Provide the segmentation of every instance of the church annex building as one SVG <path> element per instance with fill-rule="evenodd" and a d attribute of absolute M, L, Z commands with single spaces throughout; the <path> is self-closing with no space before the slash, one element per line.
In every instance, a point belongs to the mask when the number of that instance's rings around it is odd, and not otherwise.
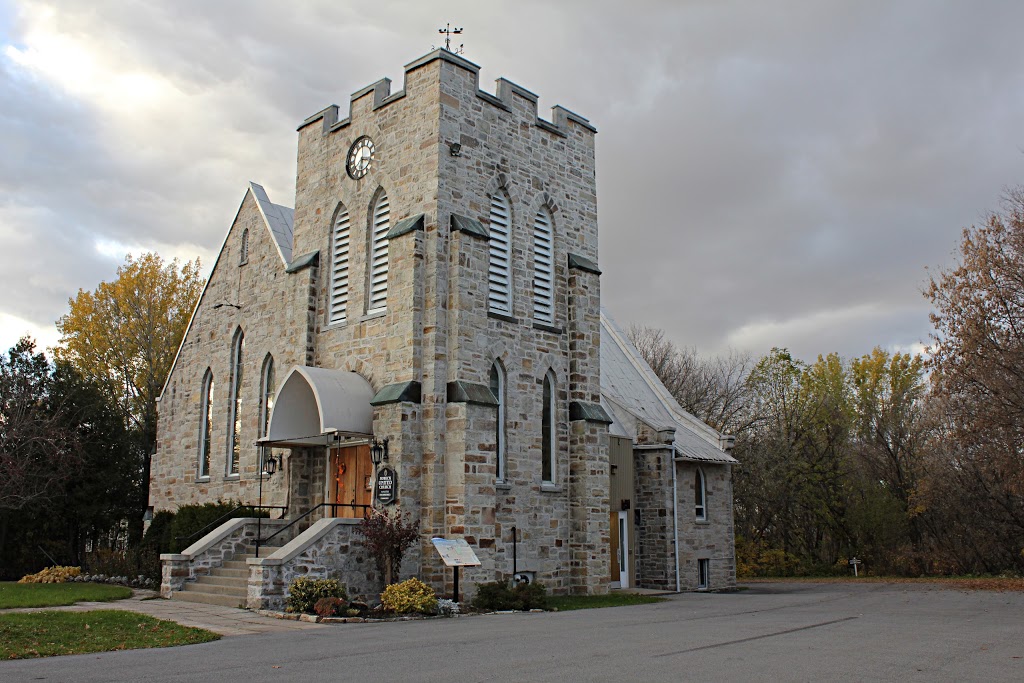
<path fill-rule="evenodd" d="M 587 119 L 556 105 L 549 121 L 538 117 L 536 94 L 501 78 L 493 95 L 479 89 L 477 65 L 441 49 L 407 65 L 401 91 L 385 78 L 353 94 L 347 114 L 331 105 L 299 125 L 295 209 L 273 203 L 260 185 L 250 183 L 187 330 L 159 401 L 158 447 L 152 462 L 150 497 L 156 511 L 223 499 L 275 506 L 273 519 L 232 519 L 177 554 L 163 556 L 163 596 L 280 610 L 293 577 L 337 577 L 357 598 L 374 599 L 383 583 L 354 530 L 370 505 L 401 510 L 418 524 L 422 541 L 406 555 L 399 577 L 417 576 L 443 594 L 451 594 L 452 574 L 432 547 L 432 537 L 466 540 L 482 564 L 462 572 L 462 596 L 471 598 L 477 584 L 512 577 L 540 582 L 554 593 L 592 594 L 630 586 L 678 590 L 719 589 L 735 585 L 730 441 L 682 410 L 601 306 L 594 129 Z M 264 541 L 257 558 L 253 546 L 258 533 Z"/>

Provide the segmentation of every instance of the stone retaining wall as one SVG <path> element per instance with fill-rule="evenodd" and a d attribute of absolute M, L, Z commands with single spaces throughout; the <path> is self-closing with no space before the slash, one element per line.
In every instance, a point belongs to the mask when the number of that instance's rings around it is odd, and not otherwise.
<path fill-rule="evenodd" d="M 345 585 L 350 599 L 374 602 L 383 586 L 374 562 L 356 536 L 356 530 L 361 520 L 345 518 L 327 518 L 318 521 L 286 545 L 267 557 L 248 559 L 249 571 L 247 608 L 262 610 L 281 610 L 285 608 L 289 585 L 293 580 L 302 576 L 313 578 L 333 578 Z"/>

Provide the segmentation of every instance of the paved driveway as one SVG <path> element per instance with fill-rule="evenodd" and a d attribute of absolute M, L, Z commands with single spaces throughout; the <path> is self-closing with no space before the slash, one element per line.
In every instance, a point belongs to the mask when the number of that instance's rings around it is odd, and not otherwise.
<path fill-rule="evenodd" d="M 219 683 L 265 681 L 623 681 L 627 682 L 776 680 L 783 681 L 1024 681 L 1024 593 L 963 592 L 935 587 L 893 584 L 755 584 L 749 590 L 731 594 L 684 594 L 662 604 L 560 613 L 477 616 L 446 620 L 329 626 L 308 630 L 230 637 L 214 643 L 161 650 L 146 650 L 0 663 L 1 681 L 215 681 Z"/>

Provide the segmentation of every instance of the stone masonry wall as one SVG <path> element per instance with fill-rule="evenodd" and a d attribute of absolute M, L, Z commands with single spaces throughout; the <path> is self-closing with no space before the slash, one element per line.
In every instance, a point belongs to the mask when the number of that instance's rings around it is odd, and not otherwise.
<path fill-rule="evenodd" d="M 359 520 L 343 519 L 321 520 L 317 525 L 327 525 L 327 532 L 286 562 L 276 558 L 287 551 L 288 545 L 269 557 L 248 559 L 249 573 L 247 607 L 253 609 L 284 610 L 289 586 L 298 577 L 336 579 L 345 586 L 350 599 L 375 602 L 382 588 L 382 580 L 373 561 L 355 534 Z M 317 524 L 310 531 L 316 531 Z"/>
<path fill-rule="evenodd" d="M 158 444 L 151 471 L 150 502 L 158 510 L 173 510 L 183 504 L 232 499 L 255 505 L 258 491 L 258 451 L 253 444 L 258 437 L 262 367 L 269 353 L 273 357 L 278 387 L 290 366 L 303 363 L 312 268 L 288 274 L 275 243 L 261 215 L 251 192 L 247 192 L 191 323 L 158 406 Z M 227 475 L 231 350 L 233 337 L 239 328 L 244 334 L 240 475 Z M 198 478 L 201 411 L 204 375 L 209 368 L 214 378 L 212 434 L 209 477 Z M 263 481 L 263 504 L 287 505 L 288 477 L 279 475 Z M 239 265 L 243 230 L 248 229 L 248 259 L 244 265 Z"/>
<path fill-rule="evenodd" d="M 736 583 L 733 512 L 733 496 L 730 466 L 705 463 L 699 465 L 705 474 L 706 497 L 706 521 L 695 520 L 694 495 L 694 477 L 698 465 L 694 463 L 678 463 L 677 476 L 681 587 L 685 590 L 696 590 L 698 583 L 698 559 L 709 559 L 709 573 L 708 588 L 713 590 L 734 587 Z"/>
<path fill-rule="evenodd" d="M 668 444 L 649 447 L 634 448 L 634 467 L 636 484 L 635 505 L 635 527 L 637 534 L 636 585 L 645 588 L 675 590 L 674 555 L 674 540 L 671 515 L 673 509 L 671 475 L 673 451 Z"/>

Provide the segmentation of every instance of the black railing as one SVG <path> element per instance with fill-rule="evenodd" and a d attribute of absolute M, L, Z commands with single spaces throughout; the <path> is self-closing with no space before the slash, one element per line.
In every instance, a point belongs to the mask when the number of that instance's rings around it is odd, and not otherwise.
<path fill-rule="evenodd" d="M 333 516 L 337 517 L 338 508 L 349 508 L 354 512 L 360 509 L 363 519 L 367 517 L 372 509 L 371 505 L 364 505 L 340 503 L 322 503 L 315 506 L 269 536 L 265 538 L 261 538 L 257 537 L 256 544 L 256 557 L 259 557 L 259 548 L 274 538 L 322 508 L 330 508 L 332 512 Z"/>
<path fill-rule="evenodd" d="M 288 510 L 287 506 L 262 505 L 242 505 L 233 509 L 202 528 L 198 531 L 188 536 L 175 537 L 175 541 L 180 543 L 179 547 L 182 549 L 189 547 L 194 541 L 220 525 L 225 521 L 229 519 L 240 517 L 237 513 L 241 510 L 280 510 L 282 515 L 277 519 L 283 519 Z"/>

